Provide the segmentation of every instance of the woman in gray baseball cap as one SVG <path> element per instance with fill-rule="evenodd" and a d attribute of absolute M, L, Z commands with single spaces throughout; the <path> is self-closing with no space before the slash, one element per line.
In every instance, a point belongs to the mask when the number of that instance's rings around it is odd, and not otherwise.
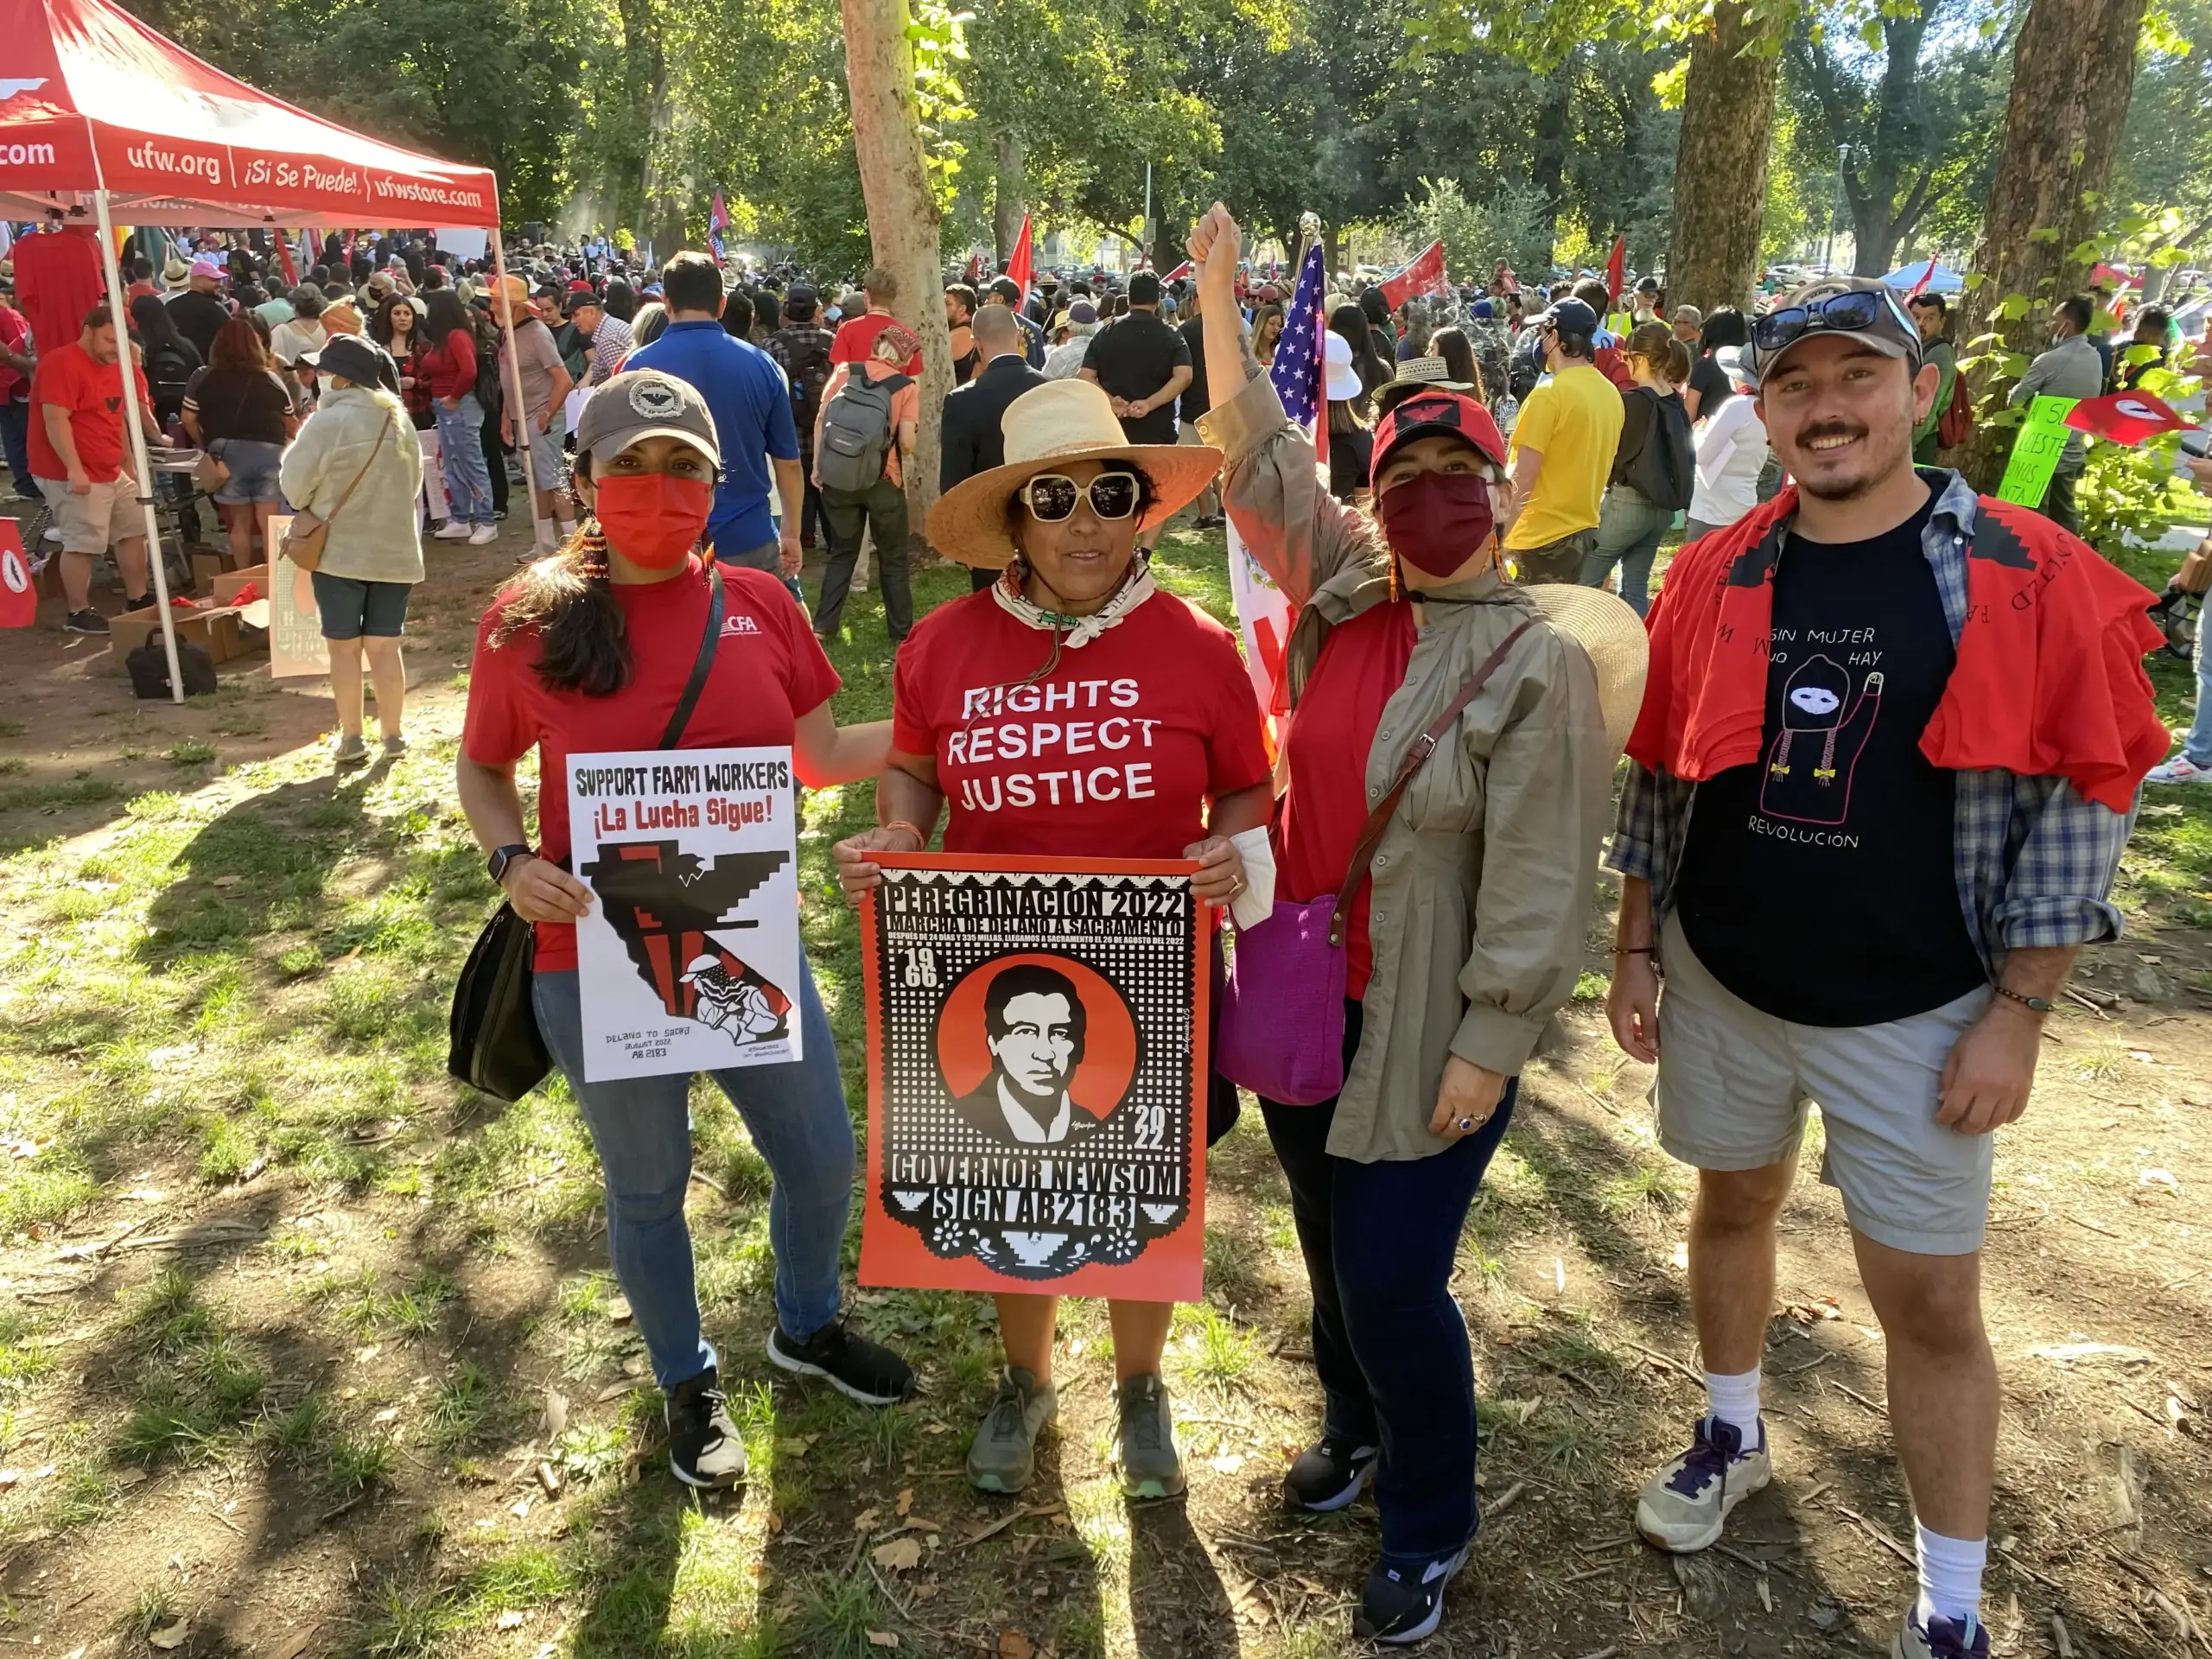
<path fill-rule="evenodd" d="M 672 1471 L 690 1486 L 726 1487 L 744 1478 L 745 1448 L 724 1405 L 716 1352 L 702 1336 L 684 1207 L 691 1166 L 688 1073 L 596 1082 L 586 1078 L 575 921 L 590 910 L 594 891 L 564 868 L 571 842 L 566 783 L 569 754 L 671 748 L 789 747 L 799 781 L 816 788 L 873 777 L 884 766 L 890 721 L 839 729 L 829 704 L 840 683 L 801 611 L 773 576 L 701 555 L 721 459 L 712 415 L 692 385 L 656 370 L 618 373 L 593 392 L 579 419 L 574 485 L 583 523 L 564 548 L 532 563 L 488 608 L 480 627 L 457 775 L 461 803 L 514 912 L 537 927 L 531 1003 L 543 1039 L 582 1110 L 604 1168 L 610 1257 L 664 1395 Z M 841 1319 L 840 1264 L 855 1164 L 855 1143 L 829 1023 L 802 954 L 796 987 L 784 988 L 800 1024 L 800 1060 L 713 1071 L 771 1170 L 777 1321 L 766 1345 L 772 1363 L 826 1381 L 861 1403 L 887 1406 L 912 1392 L 914 1373 L 902 1358 L 849 1331 Z M 532 749 L 539 758 L 539 840 L 530 842 L 513 771 Z M 677 715 L 701 659 L 709 664 L 687 718 Z"/>

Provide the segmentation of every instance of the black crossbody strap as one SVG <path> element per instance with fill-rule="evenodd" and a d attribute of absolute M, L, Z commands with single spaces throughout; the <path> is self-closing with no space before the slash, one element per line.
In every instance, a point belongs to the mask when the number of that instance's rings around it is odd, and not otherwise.
<path fill-rule="evenodd" d="M 713 664 L 724 617 L 725 594 L 718 561 L 709 558 L 708 575 L 710 599 L 706 626 L 688 682 L 658 745 L 661 749 L 672 749 L 678 744 L 707 682 Z"/>

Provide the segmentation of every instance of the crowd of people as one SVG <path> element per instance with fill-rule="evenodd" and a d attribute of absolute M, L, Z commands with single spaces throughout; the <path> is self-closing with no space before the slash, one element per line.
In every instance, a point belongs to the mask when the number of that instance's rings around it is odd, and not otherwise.
<path fill-rule="evenodd" d="M 537 541 L 482 615 L 459 761 L 459 798 L 509 904 L 537 932 L 531 1006 L 604 1166 L 609 1253 L 663 1389 L 673 1474 L 702 1488 L 742 1479 L 746 1459 L 698 1306 L 688 1230 L 688 1077 L 594 1083 L 584 1073 L 575 925 L 594 894 L 569 868 L 565 791 L 541 790 L 532 836 L 515 768 L 558 779 L 570 753 L 664 747 L 789 747 L 807 787 L 874 780 L 877 824 L 834 849 L 846 893 L 864 902 L 887 852 L 1191 860 L 1197 896 L 1232 919 L 1240 963 L 1281 949 L 1281 912 L 1329 912 L 1344 996 L 1307 1042 L 1341 1082 L 1321 1101 L 1274 1098 L 1268 1074 L 1211 1077 L 1201 1121 L 1211 1144 L 1252 1093 L 1286 1179 L 1309 1284 L 1321 1419 L 1285 1478 L 1291 1504 L 1326 1512 L 1375 1491 L 1382 1541 L 1355 1615 L 1360 1635 L 1396 1645 L 1429 1636 L 1477 1535 L 1475 1369 L 1450 1284 L 1464 1220 L 1516 1109 L 1522 1071 L 1582 972 L 1599 851 L 1620 880 L 1608 1018 L 1621 1048 L 1656 1068 L 1660 1141 L 1699 1173 L 1688 1266 L 1707 1402 L 1637 1501 L 1637 1530 L 1664 1550 L 1705 1550 L 1773 1472 L 1760 1378 L 1777 1239 L 1811 1100 L 1885 1346 L 1891 1424 L 1916 1515 L 1917 1595 L 1898 1624 L 1903 1659 L 1986 1659 L 1980 1608 L 2000 1396 L 1978 1300 L 1994 1132 L 2027 1108 L 2044 1025 L 2079 949 L 2119 935 L 2110 891 L 2144 779 L 2169 745 L 2133 653 L 2158 642 L 2139 588 L 2076 539 L 2057 487 L 2042 517 L 1979 496 L 1938 459 L 1957 372 L 1941 299 L 1827 277 L 1745 313 L 1666 306 L 1659 285 L 1569 283 L 1531 304 L 1502 261 L 1486 294 L 1445 308 L 1360 289 L 1323 305 L 1323 410 L 1294 424 L 1269 373 L 1287 312 L 1219 205 L 1191 233 L 1192 278 L 950 281 L 942 297 L 957 358 L 927 544 L 974 571 L 969 594 L 915 615 L 904 487 L 921 423 L 917 297 L 880 268 L 842 294 L 785 274 L 730 289 L 715 259 L 687 251 L 646 274 L 522 247 L 502 281 L 403 238 L 353 252 L 271 300 L 249 250 L 195 255 L 175 293 L 133 296 L 144 410 L 226 464 L 216 500 L 242 552 L 286 502 L 332 526 L 316 581 L 343 727 L 338 763 L 360 763 L 365 678 L 389 750 L 402 747 L 400 631 L 429 535 L 481 543 L 505 510 L 510 454 L 524 465 Z M 768 1359 L 876 1407 L 912 1393 L 912 1367 L 849 1324 L 839 1275 L 856 1154 L 830 1027 L 810 979 L 799 986 L 804 1061 L 715 1073 L 772 1171 L 776 1313 Z M 0 308 L 0 367 L 30 376 L 28 471 L 54 508 L 76 628 L 92 556 L 114 550 L 134 595 L 147 557 L 113 406 L 124 347 L 97 305 L 67 346 L 41 353 Z M 1224 520 L 1294 607 L 1274 734 L 1230 631 L 1153 581 L 1148 555 L 1171 516 Z M 976 741 L 977 690 L 1109 685 L 1144 750 L 1046 799 L 1020 750 Z M 1003 1367 L 965 1459 L 979 1491 L 1020 1492 L 1058 1415 L 1055 1297 L 995 1297 Z M 1170 1497 L 1186 1482 L 1162 1365 L 1172 1305 L 1113 1300 L 1113 1444 L 1131 1497 Z M 874 542 L 894 670 L 890 719 L 839 727 L 826 641 L 840 633 L 864 536 Z M 2024 387 L 2075 397 L 2106 384 L 2083 301 L 2064 300 Z M 1005 1140 L 1048 1141 L 1056 1103 L 1006 1097 Z M 1679 517 L 1689 537 L 1652 595 L 1654 555 Z M 818 531 L 827 552 L 811 610 L 797 580 Z"/>

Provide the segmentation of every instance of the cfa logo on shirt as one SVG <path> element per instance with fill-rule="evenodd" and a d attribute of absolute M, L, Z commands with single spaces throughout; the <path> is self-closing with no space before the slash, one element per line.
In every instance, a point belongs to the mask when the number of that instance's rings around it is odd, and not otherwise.
<path fill-rule="evenodd" d="M 761 631 L 757 623 L 748 614 L 734 613 L 726 619 L 721 630 L 722 637 L 736 635 L 758 635 Z"/>

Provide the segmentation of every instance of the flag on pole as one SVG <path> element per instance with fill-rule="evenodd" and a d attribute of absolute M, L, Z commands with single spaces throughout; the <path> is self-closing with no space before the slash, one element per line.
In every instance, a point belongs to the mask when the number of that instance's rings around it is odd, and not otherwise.
<path fill-rule="evenodd" d="M 1326 320 L 1321 306 L 1327 281 L 1322 245 L 1317 241 L 1308 251 L 1302 264 L 1269 374 L 1289 419 L 1313 433 L 1318 461 L 1327 460 L 1326 401 L 1324 390 Z"/>
<path fill-rule="evenodd" d="M 1932 255 L 1925 270 L 1909 291 L 1908 301 L 1918 297 L 1926 290 L 1936 267 L 1937 258 Z"/>
<path fill-rule="evenodd" d="M 1173 270 L 1164 274 L 1162 279 L 1163 283 L 1170 283 L 1187 277 L 1192 275 L 1192 262 L 1186 259 Z"/>
<path fill-rule="evenodd" d="M 2125 391 L 2076 403 L 2065 415 L 2063 423 L 2069 428 L 2124 445 L 2133 445 L 2165 432 L 2190 429 L 2190 423 L 2158 398 L 2139 391 Z"/>
<path fill-rule="evenodd" d="M 709 226 L 709 239 L 718 263 L 725 258 L 725 233 L 732 223 L 722 193 L 718 188 L 711 197 Z"/>
<path fill-rule="evenodd" d="M 1440 239 L 1433 242 L 1398 272 L 1384 279 L 1380 285 L 1387 303 L 1394 311 L 1413 296 L 1432 292 L 1444 285 L 1446 270 L 1443 242 Z"/>
<path fill-rule="evenodd" d="M 294 288 L 299 286 L 299 279 L 292 250 L 288 237 L 280 228 L 273 235 L 275 248 L 283 276 L 288 287 Z"/>
<path fill-rule="evenodd" d="M 1028 294 L 1033 278 L 1033 256 L 1031 217 L 1025 213 L 1020 230 L 1007 266 L 1006 274 L 1018 287 L 1025 299 Z"/>
<path fill-rule="evenodd" d="M 1618 235 L 1606 266 L 1606 282 L 1610 305 L 1617 302 L 1623 288 L 1624 278 L 1624 235 Z"/>

